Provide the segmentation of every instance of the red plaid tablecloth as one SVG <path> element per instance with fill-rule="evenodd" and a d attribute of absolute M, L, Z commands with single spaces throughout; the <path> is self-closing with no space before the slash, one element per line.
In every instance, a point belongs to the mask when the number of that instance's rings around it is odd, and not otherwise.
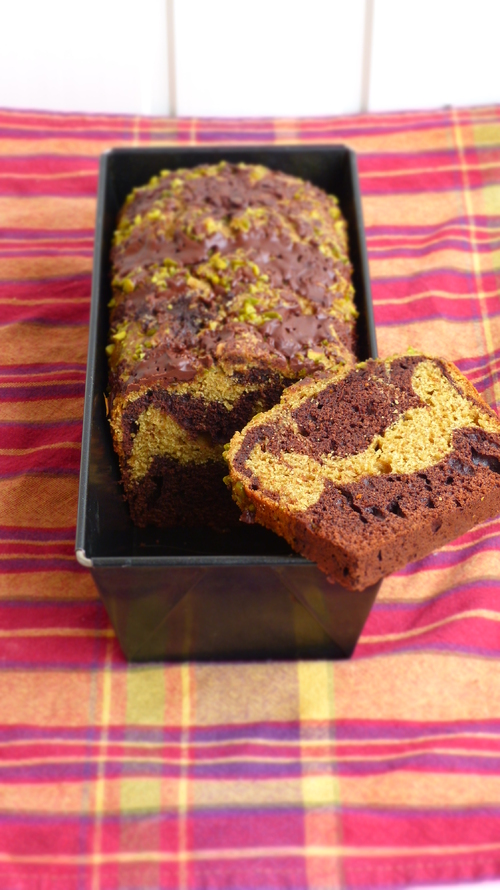
<path fill-rule="evenodd" d="M 0 685 L 0 889 L 10 890 L 324 890 L 405 886 L 500 877 L 500 518 L 479 527 L 427 559 L 386 579 L 351 662 L 129 666 L 123 659 L 89 574 L 74 561 L 74 543 L 98 157 L 109 146 L 137 144 L 346 143 L 358 152 L 380 354 L 386 355 L 412 347 L 454 359 L 492 406 L 500 406 L 500 107 L 308 120 L 173 120 L 0 111 Z"/>

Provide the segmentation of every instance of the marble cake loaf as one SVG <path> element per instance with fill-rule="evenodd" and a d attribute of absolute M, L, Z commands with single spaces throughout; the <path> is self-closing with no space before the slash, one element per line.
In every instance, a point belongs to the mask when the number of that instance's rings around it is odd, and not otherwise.
<path fill-rule="evenodd" d="M 242 432 L 234 435 L 227 452 L 233 495 L 247 521 L 257 521 L 285 537 L 294 549 L 316 563 L 331 578 L 352 589 L 363 589 L 411 561 L 418 560 L 485 519 L 500 513 L 500 421 L 453 364 L 417 354 L 366 362 L 331 375 L 329 380 L 304 381 L 288 389 L 277 406 L 252 420 Z"/>
<path fill-rule="evenodd" d="M 258 166 L 224 163 L 162 173 L 130 194 L 120 215 L 112 249 L 113 295 L 110 302 L 109 379 L 109 409 L 114 445 L 119 457 L 124 488 L 134 522 L 139 525 L 207 524 L 223 527 L 240 516 L 222 480 L 227 469 L 222 456 L 223 445 L 257 413 L 277 403 L 285 387 L 303 377 L 354 364 L 356 314 L 345 224 L 335 198 L 302 180 Z"/>

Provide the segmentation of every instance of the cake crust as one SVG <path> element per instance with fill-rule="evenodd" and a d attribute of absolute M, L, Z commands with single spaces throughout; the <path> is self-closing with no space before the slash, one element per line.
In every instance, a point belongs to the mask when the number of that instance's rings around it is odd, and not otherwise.
<path fill-rule="evenodd" d="M 233 495 L 247 521 L 257 521 L 284 536 L 295 550 L 316 562 L 328 576 L 353 589 L 364 589 L 407 563 L 421 558 L 478 523 L 500 512 L 500 421 L 454 364 L 422 355 L 406 355 L 384 361 L 370 360 L 329 380 L 298 383 L 285 393 L 279 406 L 253 420 L 233 438 L 227 453 Z"/>

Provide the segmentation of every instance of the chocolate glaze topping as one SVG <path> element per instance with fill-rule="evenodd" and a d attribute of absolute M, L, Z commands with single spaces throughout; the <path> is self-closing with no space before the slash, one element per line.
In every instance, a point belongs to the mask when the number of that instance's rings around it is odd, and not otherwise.
<path fill-rule="evenodd" d="M 295 360 L 299 350 L 303 353 L 325 341 L 331 340 L 333 323 L 331 316 L 321 313 L 310 315 L 304 315 L 296 308 L 278 306 L 279 319 L 273 319 L 264 323 L 262 327 L 262 334 L 275 349 L 289 359 L 293 369 L 298 370 L 306 364 L 303 358 L 300 363 Z M 314 362 L 310 362 L 310 368 L 314 370 Z"/>
<path fill-rule="evenodd" d="M 222 357 L 239 365 L 244 354 L 249 366 L 263 362 L 265 353 L 271 357 L 271 366 L 292 378 L 319 370 L 326 354 L 330 364 L 354 346 L 354 314 L 345 228 L 335 201 L 313 185 L 285 175 L 242 165 L 223 164 L 216 167 L 168 173 L 135 192 L 120 216 L 119 227 L 112 253 L 115 286 L 111 328 L 124 327 L 127 336 L 111 361 L 113 384 L 122 391 L 140 386 L 188 381 Z M 131 322 L 143 320 L 141 331 L 127 329 Z M 127 353 L 125 345 L 135 337 L 132 349 Z M 310 349 L 319 355 L 308 356 Z"/>

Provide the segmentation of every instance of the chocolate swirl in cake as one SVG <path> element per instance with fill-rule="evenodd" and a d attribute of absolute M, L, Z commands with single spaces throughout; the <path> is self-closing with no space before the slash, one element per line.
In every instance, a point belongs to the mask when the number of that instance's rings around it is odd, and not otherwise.
<path fill-rule="evenodd" d="M 247 521 L 258 521 L 283 535 L 295 549 L 318 562 L 319 566 L 347 586 L 362 589 L 410 560 L 420 558 L 481 520 L 500 511 L 500 421 L 452 364 L 420 355 L 395 357 L 385 362 L 372 360 L 327 381 L 307 381 L 288 390 L 277 407 L 255 419 L 232 440 L 228 453 L 233 494 Z"/>

